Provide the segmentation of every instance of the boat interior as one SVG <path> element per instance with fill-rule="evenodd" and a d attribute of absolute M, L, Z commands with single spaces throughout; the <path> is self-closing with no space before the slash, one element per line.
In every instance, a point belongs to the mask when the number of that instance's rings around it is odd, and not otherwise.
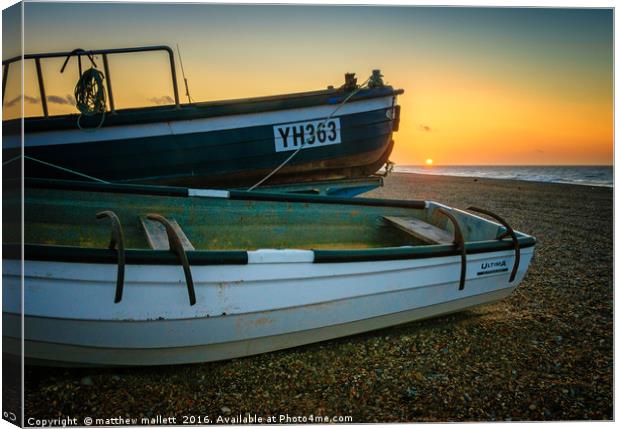
<path fill-rule="evenodd" d="M 104 249 L 110 244 L 112 217 L 116 218 L 122 229 L 126 249 L 160 250 L 169 248 L 167 227 L 174 230 L 185 250 L 253 250 L 261 248 L 278 249 L 361 249 L 440 244 L 449 244 L 458 241 L 454 231 L 454 219 L 465 242 L 497 240 L 507 229 L 496 223 L 459 210 L 453 210 L 434 202 L 411 202 L 409 207 L 372 204 L 367 198 L 343 199 L 341 203 L 321 203 L 321 197 L 298 196 L 296 201 L 290 201 L 291 196 L 280 196 L 280 201 L 272 194 L 266 199 L 252 199 L 241 192 L 245 198 L 192 197 L 150 195 L 129 193 L 70 191 L 65 189 L 31 188 L 25 187 L 24 221 L 29 227 L 24 229 L 25 243 Z M 14 219 L 14 227 L 5 231 L 5 242 L 19 242 L 18 219 Z M 20 204 L 19 194 L 9 195 L 4 196 L 15 204 Z"/>

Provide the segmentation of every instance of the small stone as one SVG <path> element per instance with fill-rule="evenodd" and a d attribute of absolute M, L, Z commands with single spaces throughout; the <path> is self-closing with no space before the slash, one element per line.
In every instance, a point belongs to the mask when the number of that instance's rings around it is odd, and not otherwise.
<path fill-rule="evenodd" d="M 117 375 L 112 375 L 111 379 L 114 381 L 120 381 L 121 379 L 121 377 Z"/>
<path fill-rule="evenodd" d="M 537 409 L 535 408 L 537 408 L 535 404 L 531 404 L 529 407 L 529 409 L 533 411 Z"/>
<path fill-rule="evenodd" d="M 80 384 L 84 386 L 91 386 L 94 384 L 92 378 L 87 376 L 81 379 Z"/>
<path fill-rule="evenodd" d="M 225 415 L 230 415 L 231 413 L 231 409 L 228 407 L 227 406 L 223 406 L 222 408 L 221 406 L 221 412 Z"/>
<path fill-rule="evenodd" d="M 414 387 L 409 387 L 406 392 L 406 396 L 411 399 L 415 398 L 417 395 L 417 389 Z"/>

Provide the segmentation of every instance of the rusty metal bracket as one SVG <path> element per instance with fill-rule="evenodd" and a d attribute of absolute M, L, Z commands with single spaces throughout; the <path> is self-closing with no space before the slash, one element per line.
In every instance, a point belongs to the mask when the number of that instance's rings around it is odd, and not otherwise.
<path fill-rule="evenodd" d="M 116 249 L 117 257 L 117 278 L 115 296 L 114 302 L 117 303 L 121 301 L 123 292 L 125 268 L 125 257 L 124 234 L 119 218 L 114 212 L 107 210 L 109 211 L 103 211 L 96 214 L 96 219 L 111 218 L 111 236 L 108 248 L 113 250 Z"/>
<path fill-rule="evenodd" d="M 466 265 L 467 265 L 465 244 L 463 236 L 462 231 L 458 222 L 454 216 L 448 211 L 441 207 L 436 209 L 442 214 L 448 218 L 452 222 L 454 229 L 454 243 L 461 256 L 461 269 L 459 285 L 459 290 L 463 290 L 465 285 L 466 271 Z"/>
<path fill-rule="evenodd" d="M 169 221 L 164 217 L 158 214 L 147 214 L 148 219 L 159 222 L 164 225 L 168 239 L 170 250 L 174 252 L 178 257 L 183 267 L 184 272 L 189 296 L 190 305 L 194 305 L 196 302 L 195 290 L 187 255 L 184 249 L 180 238 Z"/>
<path fill-rule="evenodd" d="M 502 218 L 498 215 L 488 210 L 471 206 L 467 210 L 478 212 L 486 215 L 496 220 L 506 228 L 506 231 L 497 237 L 498 240 L 503 240 L 505 237 L 510 236 L 512 240 L 515 252 L 515 259 L 510 277 L 508 282 L 513 282 L 516 276 L 520 262 L 520 247 L 518 239 L 512 227 Z"/>

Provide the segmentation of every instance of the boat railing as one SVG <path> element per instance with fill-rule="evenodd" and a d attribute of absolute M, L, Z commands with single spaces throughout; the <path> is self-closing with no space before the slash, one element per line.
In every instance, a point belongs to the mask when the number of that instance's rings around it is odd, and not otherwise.
<path fill-rule="evenodd" d="M 484 209 L 472 206 L 471 206 L 466 209 L 468 210 L 484 214 L 492 218 L 500 223 L 506 229 L 505 232 L 499 234 L 497 238 L 498 240 L 502 240 L 510 235 L 510 237 L 513 243 L 513 247 L 515 252 L 515 258 L 513 266 L 509 280 L 509 282 L 513 282 L 515 280 L 518 270 L 520 262 L 520 246 L 518 238 L 515 232 L 511 226 L 501 217 L 493 212 L 489 210 Z"/>
<path fill-rule="evenodd" d="M 36 69 L 37 78 L 44 116 L 49 117 L 46 95 L 41 64 L 40 59 L 66 57 L 67 59 L 76 56 L 80 62 L 82 56 L 87 56 L 95 66 L 93 56 L 98 55 L 102 55 L 110 112 L 115 114 L 115 107 L 112 88 L 112 81 L 109 68 L 108 57 L 110 55 L 156 51 L 163 51 L 167 52 L 169 58 L 174 95 L 174 99 L 176 108 L 180 107 L 179 96 L 175 64 L 174 53 L 170 47 L 163 45 L 152 46 L 91 50 L 76 49 L 69 52 L 57 52 L 33 54 L 26 54 L 3 60 L 2 102 L 4 103 L 9 67 L 11 64 L 19 61 L 34 60 Z"/>
<path fill-rule="evenodd" d="M 112 210 L 106 210 L 96 214 L 97 219 L 109 218 L 111 221 L 111 234 L 108 249 L 116 251 L 117 257 L 117 276 L 114 302 L 119 303 L 122 299 L 125 275 L 125 242 L 123 230 L 119 217 Z M 190 267 L 187 255 L 181 239 L 179 235 L 170 221 L 161 215 L 155 213 L 147 214 L 147 219 L 161 223 L 164 226 L 169 248 L 177 257 L 183 268 L 188 292 L 190 305 L 196 304 L 196 295 Z"/>
<path fill-rule="evenodd" d="M 111 250 L 115 250 L 117 255 L 117 276 L 115 296 L 114 302 L 117 303 L 121 301 L 123 292 L 125 272 L 125 246 L 124 233 L 119 218 L 113 211 L 107 210 L 95 214 L 97 219 L 109 218 L 111 221 L 111 235 L 108 248 Z"/>
<path fill-rule="evenodd" d="M 172 223 L 162 215 L 154 213 L 149 213 L 146 218 L 160 223 L 164 226 L 166 233 L 170 250 L 176 254 L 183 268 L 188 292 L 190 305 L 194 305 L 196 302 L 196 298 L 194 284 L 188 259 L 180 237 L 179 236 Z"/>
<path fill-rule="evenodd" d="M 466 252 L 465 242 L 463 234 L 460 226 L 457 220 L 454 216 L 450 211 L 442 207 L 438 207 L 437 210 L 438 212 L 447 217 L 452 224 L 454 229 L 454 244 L 461 257 L 461 267 L 459 285 L 459 290 L 463 290 L 465 285 L 467 261 Z"/>

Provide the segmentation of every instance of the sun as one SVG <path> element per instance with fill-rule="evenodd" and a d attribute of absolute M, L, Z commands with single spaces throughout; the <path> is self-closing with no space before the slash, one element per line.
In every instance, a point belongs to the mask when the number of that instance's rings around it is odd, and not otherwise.
<path fill-rule="evenodd" d="M 431 158 L 427 158 L 429 159 L 426 159 L 425 164 L 429 166 L 433 165 L 433 160 Z"/>

